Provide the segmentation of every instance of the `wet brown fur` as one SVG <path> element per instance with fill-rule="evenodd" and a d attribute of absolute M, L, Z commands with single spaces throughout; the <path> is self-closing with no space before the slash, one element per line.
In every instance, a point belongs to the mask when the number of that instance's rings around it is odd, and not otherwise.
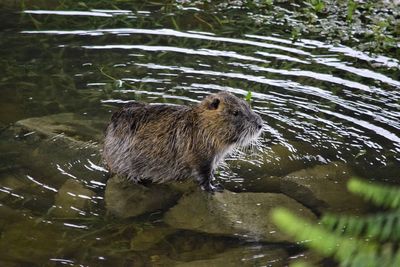
<path fill-rule="evenodd" d="M 175 180 L 182 180 L 193 176 L 205 190 L 218 190 L 211 182 L 213 178 L 213 171 L 221 159 L 236 146 L 244 145 L 259 135 L 262 123 L 261 118 L 253 112 L 245 101 L 225 92 L 221 92 L 217 94 L 210 95 L 197 105 L 193 106 L 176 106 L 159 104 L 155 105 L 136 103 L 129 104 L 113 114 L 111 121 L 107 128 L 103 154 L 104 161 L 111 172 L 126 176 L 131 180 L 135 182 L 146 180 L 159 183 Z"/>

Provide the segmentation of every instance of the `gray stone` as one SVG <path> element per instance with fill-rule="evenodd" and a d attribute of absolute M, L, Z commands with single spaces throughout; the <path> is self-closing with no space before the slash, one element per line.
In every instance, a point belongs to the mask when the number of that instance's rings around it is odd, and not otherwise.
<path fill-rule="evenodd" d="M 240 236 L 259 241 L 276 242 L 291 241 L 288 237 L 279 231 L 278 229 L 269 218 L 269 213 L 276 207 L 283 207 L 288 209 L 299 215 L 309 219 L 315 219 L 315 215 L 305 207 L 294 200 L 282 194 L 272 193 L 233 193 L 226 190 L 221 193 L 210 194 L 198 190 L 191 194 L 185 196 L 180 199 L 177 205 L 170 209 L 164 216 L 164 221 L 171 226 L 176 228 L 185 229 L 214 234 L 233 236 Z"/>
<path fill-rule="evenodd" d="M 222 266 L 226 267 L 231 266 L 272 266 L 270 267 L 279 266 L 284 266 L 288 256 L 287 252 L 285 250 L 277 248 L 259 247 L 244 247 L 239 248 L 234 248 L 218 254 L 214 255 L 211 258 L 175 264 L 176 267 L 218 267 Z"/>
<path fill-rule="evenodd" d="M 55 197 L 55 202 L 51 212 L 52 215 L 58 217 L 64 217 L 71 218 L 75 217 L 79 215 L 84 215 L 89 210 L 92 203 L 92 198 L 95 194 L 94 192 L 84 187 L 81 183 L 77 181 L 72 179 L 68 179 L 58 191 L 57 195 Z"/>
<path fill-rule="evenodd" d="M 122 218 L 134 217 L 146 213 L 153 212 L 157 210 L 165 209 L 173 205 L 179 198 L 180 192 L 171 188 L 167 185 L 161 184 L 150 184 L 149 186 L 145 186 L 128 181 L 125 177 L 114 176 L 108 180 L 105 193 L 106 209 L 112 214 Z"/>
<path fill-rule="evenodd" d="M 347 181 L 353 176 L 353 172 L 345 163 L 339 162 L 333 162 L 326 165 L 320 165 L 310 168 L 294 172 L 286 176 L 281 179 L 281 191 L 287 195 L 295 199 L 301 203 L 320 212 L 325 211 L 332 211 L 337 212 L 348 211 L 355 212 L 364 210 L 365 206 L 365 202 L 362 199 L 347 191 Z"/>

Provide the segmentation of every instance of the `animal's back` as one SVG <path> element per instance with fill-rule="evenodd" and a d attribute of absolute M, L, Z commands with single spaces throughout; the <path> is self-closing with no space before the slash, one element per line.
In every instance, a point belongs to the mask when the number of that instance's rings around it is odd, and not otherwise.
<path fill-rule="evenodd" d="M 185 163 L 188 161 L 182 159 L 186 153 L 185 152 L 192 141 L 192 131 L 190 115 L 190 108 L 183 106 L 159 105 L 151 105 L 140 103 L 133 103 L 124 107 L 113 115 L 110 123 L 106 131 L 106 135 L 104 147 L 103 156 L 110 170 L 115 173 L 128 176 L 128 178 L 134 181 L 146 180 L 148 179 L 154 182 L 160 182 L 183 179 L 191 175 L 189 166 Z"/>

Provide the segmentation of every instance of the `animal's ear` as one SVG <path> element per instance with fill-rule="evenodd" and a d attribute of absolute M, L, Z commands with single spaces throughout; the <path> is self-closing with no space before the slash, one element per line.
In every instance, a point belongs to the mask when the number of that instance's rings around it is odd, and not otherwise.
<path fill-rule="evenodd" d="M 209 104 L 208 107 L 210 110 L 214 110 L 218 109 L 219 103 L 220 105 L 220 100 L 218 98 L 214 98 Z"/>

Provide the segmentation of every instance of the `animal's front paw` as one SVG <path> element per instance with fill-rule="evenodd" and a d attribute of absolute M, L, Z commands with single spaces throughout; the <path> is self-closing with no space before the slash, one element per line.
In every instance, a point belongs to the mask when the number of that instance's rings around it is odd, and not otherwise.
<path fill-rule="evenodd" d="M 220 192 L 224 191 L 224 187 L 219 183 L 210 183 L 211 186 L 214 192 Z"/>
<path fill-rule="evenodd" d="M 210 193 L 218 192 L 222 192 L 224 189 L 224 188 L 221 184 L 217 183 L 213 184 L 210 182 L 207 183 L 201 186 L 201 189 Z"/>

